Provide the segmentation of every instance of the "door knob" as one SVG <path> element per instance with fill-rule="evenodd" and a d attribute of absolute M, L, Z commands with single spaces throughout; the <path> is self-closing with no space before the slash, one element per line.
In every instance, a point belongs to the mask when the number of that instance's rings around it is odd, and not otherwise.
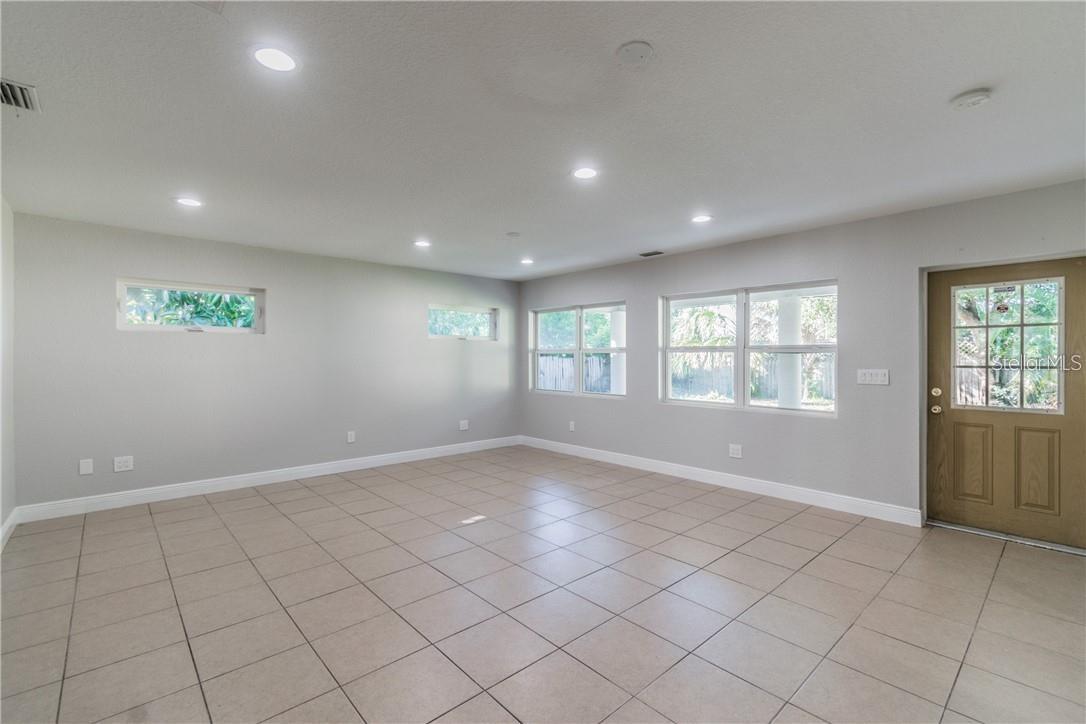
<path fill-rule="evenodd" d="M 933 387 L 930 394 L 934 397 L 940 397 L 942 394 L 942 389 L 938 387 Z"/>
<path fill-rule="evenodd" d="M 931 408 L 931 412 L 934 414 L 941 414 L 943 408 L 939 405 L 933 405 Z"/>

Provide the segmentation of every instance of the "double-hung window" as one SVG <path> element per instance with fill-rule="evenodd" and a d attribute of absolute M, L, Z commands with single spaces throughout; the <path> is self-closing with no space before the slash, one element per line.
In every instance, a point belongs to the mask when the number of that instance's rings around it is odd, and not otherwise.
<path fill-rule="evenodd" d="M 748 401 L 751 406 L 831 412 L 835 409 L 836 393 L 837 300 L 836 286 L 750 291 L 748 299 L 747 354 Z"/>
<path fill-rule="evenodd" d="M 772 408 L 826 412 L 835 411 L 836 397 L 837 288 L 833 285 L 728 291 L 709 295 L 668 297 L 664 301 L 663 360 L 663 399 L 741 407 Z"/>
<path fill-rule="evenodd" d="M 665 349 L 666 393 L 667 399 L 732 404 L 736 403 L 736 360 L 738 345 L 737 310 L 737 293 L 729 293 L 708 297 L 680 297 L 667 299 Z"/>
<path fill-rule="evenodd" d="M 623 303 L 578 307 L 534 312 L 532 329 L 533 389 L 541 391 L 614 395 L 624 395 L 626 390 L 626 309 Z"/>

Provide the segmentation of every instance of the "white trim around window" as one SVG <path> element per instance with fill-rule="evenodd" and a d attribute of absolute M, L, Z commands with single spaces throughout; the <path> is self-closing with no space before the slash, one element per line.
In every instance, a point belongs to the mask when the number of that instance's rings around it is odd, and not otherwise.
<path fill-rule="evenodd" d="M 120 278 L 116 284 L 116 327 L 123 331 L 204 332 L 222 334 L 263 334 L 265 330 L 265 289 L 171 282 L 159 280 Z M 182 292 L 200 294 L 228 295 L 245 298 L 244 308 L 252 315 L 244 314 L 244 322 L 234 319 L 234 325 L 220 323 L 228 320 L 217 314 L 213 320 L 193 319 L 187 322 L 171 295 Z"/>
<path fill-rule="evenodd" d="M 661 299 L 660 398 L 664 403 L 835 417 L 837 408 L 837 288 L 835 280 L 792 285 L 666 296 Z"/>
<path fill-rule="evenodd" d="M 587 395 L 603 397 L 624 397 L 626 393 L 626 302 L 615 302 L 535 310 L 530 314 L 530 389 L 536 392 L 569 395 Z"/>
<path fill-rule="evenodd" d="M 427 330 L 429 339 L 447 339 L 467 341 L 496 341 L 498 337 L 498 315 L 500 311 L 496 308 L 463 306 L 436 304 L 429 304 L 427 314 Z M 442 320 L 443 313 L 452 313 Z"/>

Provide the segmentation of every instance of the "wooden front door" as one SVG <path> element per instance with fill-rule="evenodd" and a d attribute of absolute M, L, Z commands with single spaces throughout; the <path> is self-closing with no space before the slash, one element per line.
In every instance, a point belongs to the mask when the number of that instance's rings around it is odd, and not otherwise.
<path fill-rule="evenodd" d="M 927 512 L 931 519 L 1078 547 L 1086 548 L 1086 370 L 1086 257 L 940 272 L 929 274 L 928 369 Z"/>

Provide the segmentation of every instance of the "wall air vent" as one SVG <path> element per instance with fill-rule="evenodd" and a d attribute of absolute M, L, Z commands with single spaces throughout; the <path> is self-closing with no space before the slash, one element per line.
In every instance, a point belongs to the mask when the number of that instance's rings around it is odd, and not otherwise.
<path fill-rule="evenodd" d="M 40 112 L 40 105 L 35 87 L 5 79 L 0 79 L 0 95 L 3 105 L 13 107 L 17 109 L 33 112 Z"/>
<path fill-rule="evenodd" d="M 646 258 L 657 256 L 663 254 L 663 252 L 656 250 L 658 251 L 651 251 L 640 253 L 639 256 Z"/>

